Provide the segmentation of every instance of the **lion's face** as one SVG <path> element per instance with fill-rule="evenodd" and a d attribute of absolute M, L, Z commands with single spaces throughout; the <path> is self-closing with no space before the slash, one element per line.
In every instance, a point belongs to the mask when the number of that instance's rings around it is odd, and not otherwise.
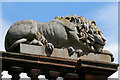
<path fill-rule="evenodd" d="M 80 40 L 81 41 L 85 44 L 83 45 L 86 45 L 98 52 L 102 50 L 104 45 L 106 44 L 106 40 L 101 30 L 99 29 L 98 28 L 96 25 L 95 21 L 91 20 L 91 21 L 86 20 L 84 17 L 77 17 L 79 18 L 74 18 L 75 20 L 74 21 L 76 22 L 74 22 L 76 25 L 77 31 L 78 33 L 77 34 Z"/>
<path fill-rule="evenodd" d="M 69 17 L 65 19 L 70 19 L 70 22 L 73 22 L 76 26 L 77 30 L 77 34 L 79 38 L 79 40 L 83 42 L 84 44 L 85 45 L 86 45 L 98 52 L 102 50 L 104 45 L 106 44 L 106 40 L 101 30 L 99 29 L 98 28 L 96 25 L 95 21 L 93 20 L 90 21 L 85 18 L 82 16 L 81 17 L 74 15 L 74 16 L 69 18 Z"/>

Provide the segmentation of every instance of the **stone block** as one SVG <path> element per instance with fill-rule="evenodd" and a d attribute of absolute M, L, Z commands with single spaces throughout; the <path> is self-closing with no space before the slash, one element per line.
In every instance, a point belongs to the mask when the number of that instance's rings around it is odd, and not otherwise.
<path fill-rule="evenodd" d="M 96 61 L 111 62 L 111 56 L 106 54 L 92 53 L 86 53 L 82 56 L 81 57 L 77 57 L 77 54 L 74 53 L 72 56 L 69 56 L 68 51 L 66 48 L 61 49 L 55 48 L 54 49 L 52 54 L 51 55 L 45 52 L 45 46 L 40 46 L 25 44 L 20 44 L 20 53 L 24 53 L 36 55 L 41 55 L 53 57 L 57 57 L 71 59 L 79 60 L 80 59 L 92 60 Z"/>

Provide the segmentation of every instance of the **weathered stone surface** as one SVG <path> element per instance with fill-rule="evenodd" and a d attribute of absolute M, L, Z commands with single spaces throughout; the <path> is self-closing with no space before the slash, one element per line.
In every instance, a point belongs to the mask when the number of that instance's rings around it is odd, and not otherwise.
<path fill-rule="evenodd" d="M 107 62 L 111 62 L 111 56 L 110 55 L 100 54 L 90 53 L 87 55 L 81 56 L 80 59 L 91 60 L 98 61 Z"/>
<path fill-rule="evenodd" d="M 69 56 L 68 51 L 65 47 L 65 49 L 60 49 L 54 48 L 53 52 L 51 53 L 53 54 L 47 54 L 45 51 L 45 46 L 39 46 L 24 44 L 20 44 L 20 52 L 23 53 L 32 54 L 37 55 L 41 55 L 48 56 L 55 57 L 68 58 L 75 59 L 78 57 L 76 56 L 78 55 L 74 54 L 71 56 Z"/>
<path fill-rule="evenodd" d="M 112 59 L 111 55 L 106 54 L 102 53 L 101 54 L 99 53 L 87 53 L 89 52 L 84 53 L 84 55 L 78 57 L 76 53 L 74 53 L 71 55 L 69 55 L 68 50 L 66 48 L 62 49 L 54 48 L 53 53 L 51 54 L 46 53 L 45 50 L 45 46 L 40 46 L 32 45 L 24 44 L 20 44 L 20 52 L 23 53 L 32 54 L 37 55 L 41 55 L 55 57 L 65 58 L 78 60 L 81 59 L 89 60 L 100 61 L 107 62 L 111 62 L 111 57 Z"/>

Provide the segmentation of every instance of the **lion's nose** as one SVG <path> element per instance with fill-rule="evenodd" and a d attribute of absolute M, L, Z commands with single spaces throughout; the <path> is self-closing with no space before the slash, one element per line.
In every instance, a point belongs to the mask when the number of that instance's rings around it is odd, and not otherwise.
<path fill-rule="evenodd" d="M 106 40 L 103 36 L 102 38 L 103 42 L 103 46 L 104 45 L 106 44 Z"/>
<path fill-rule="evenodd" d="M 102 45 L 103 47 L 106 43 L 106 39 L 102 38 L 103 42 Z"/>
<path fill-rule="evenodd" d="M 105 43 L 106 39 L 104 38 L 102 38 Z"/>

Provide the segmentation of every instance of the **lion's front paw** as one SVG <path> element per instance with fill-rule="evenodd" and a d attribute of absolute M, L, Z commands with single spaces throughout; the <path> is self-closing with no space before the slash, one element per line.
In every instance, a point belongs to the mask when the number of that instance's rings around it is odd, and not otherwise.
<path fill-rule="evenodd" d="M 75 49 L 74 48 L 70 46 L 71 47 L 66 48 L 68 49 L 69 56 L 72 56 L 75 51 Z"/>
<path fill-rule="evenodd" d="M 77 57 L 83 56 L 83 51 L 80 49 L 79 49 L 75 51 L 77 55 Z"/>
<path fill-rule="evenodd" d="M 54 47 L 52 43 L 47 43 L 45 47 L 46 51 L 47 54 L 48 52 L 50 56 L 51 55 L 53 51 Z"/>

